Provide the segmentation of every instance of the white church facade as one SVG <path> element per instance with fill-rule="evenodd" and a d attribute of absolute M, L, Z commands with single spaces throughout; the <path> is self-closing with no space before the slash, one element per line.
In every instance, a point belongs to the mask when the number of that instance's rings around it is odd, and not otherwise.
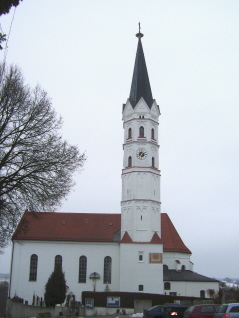
<path fill-rule="evenodd" d="M 193 272 L 193 264 L 190 259 L 192 253 L 183 242 L 167 214 L 161 213 L 158 129 L 160 112 L 159 107 L 152 96 L 141 40 L 143 34 L 137 33 L 138 43 L 130 95 L 122 111 L 124 129 L 121 214 L 75 213 L 48 213 L 44 212 L 34 213 L 26 211 L 23 216 L 12 238 L 13 243 L 9 295 L 10 299 L 16 295 L 31 304 L 33 295 L 44 298 L 45 285 L 56 263 L 60 263 L 65 274 L 69 293 L 74 294 L 77 301 L 81 301 L 81 292 L 86 291 L 114 291 L 135 292 L 184 296 L 208 297 L 206 291 L 210 289 L 219 290 L 219 284 L 217 280 Z"/>

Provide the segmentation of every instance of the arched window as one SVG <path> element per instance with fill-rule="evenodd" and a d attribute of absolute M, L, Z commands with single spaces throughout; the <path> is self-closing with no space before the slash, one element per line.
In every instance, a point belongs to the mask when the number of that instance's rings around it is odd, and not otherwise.
<path fill-rule="evenodd" d="M 151 132 L 151 139 L 155 139 L 154 129 L 152 127 Z"/>
<path fill-rule="evenodd" d="M 142 125 L 139 129 L 139 137 L 144 137 L 144 128 Z"/>
<path fill-rule="evenodd" d="M 38 256 L 36 254 L 32 254 L 30 260 L 30 268 L 29 281 L 36 281 L 37 279 L 37 270 L 38 260 Z"/>
<path fill-rule="evenodd" d="M 171 289 L 170 282 L 165 282 L 164 285 L 164 290 L 170 290 Z"/>
<path fill-rule="evenodd" d="M 104 259 L 104 274 L 103 283 L 106 284 L 110 284 L 111 282 L 111 276 L 112 264 L 112 260 L 110 256 L 106 256 Z"/>
<path fill-rule="evenodd" d="M 130 155 L 128 158 L 128 166 L 131 167 L 132 165 L 132 157 Z"/>
<path fill-rule="evenodd" d="M 128 130 L 128 138 L 132 138 L 132 129 L 130 127 Z"/>
<path fill-rule="evenodd" d="M 205 290 L 201 290 L 200 293 L 200 298 L 205 298 Z"/>
<path fill-rule="evenodd" d="M 156 158 L 152 157 L 152 167 L 155 167 L 155 159 Z"/>
<path fill-rule="evenodd" d="M 86 279 L 87 267 L 87 260 L 86 256 L 81 256 L 79 259 L 79 277 L 78 282 L 81 283 L 86 283 Z"/>
<path fill-rule="evenodd" d="M 186 266 L 184 265 L 182 265 L 181 268 L 181 270 L 186 270 Z"/>
<path fill-rule="evenodd" d="M 163 266 L 163 270 L 168 270 L 168 267 L 165 263 Z"/>
<path fill-rule="evenodd" d="M 62 268 L 62 256 L 60 255 L 56 255 L 55 258 L 55 267 L 58 263 Z"/>

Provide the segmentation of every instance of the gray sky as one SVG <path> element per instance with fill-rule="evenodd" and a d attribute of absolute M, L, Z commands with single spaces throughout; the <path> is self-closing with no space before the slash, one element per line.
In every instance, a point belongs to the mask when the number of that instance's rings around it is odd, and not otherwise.
<path fill-rule="evenodd" d="M 192 260 L 195 272 L 212 277 L 239 277 L 238 228 L 239 186 L 239 89 L 239 0 L 149 0 L 94 0 L 90 1 L 76 0 L 23 0 L 16 10 L 8 44 L 7 63 L 19 64 L 27 82 L 33 87 L 38 84 L 47 91 L 56 110 L 64 119 L 63 136 L 72 144 L 78 144 L 80 149 L 86 152 L 88 159 L 83 172 L 75 176 L 76 184 L 73 192 L 59 210 L 66 212 L 120 213 L 123 129 L 121 118 L 121 110 L 129 95 L 137 44 L 138 24 L 140 20 L 144 37 L 142 41 L 153 95 L 161 109 L 159 133 L 160 147 L 161 191 L 162 211 L 168 213 L 184 242 L 192 252 Z M 8 35 L 13 17 L 14 9 L 9 14 L 1 17 L 1 27 Z M 6 255 L 0 256 L 0 272 L 9 273 L 9 249 Z"/>

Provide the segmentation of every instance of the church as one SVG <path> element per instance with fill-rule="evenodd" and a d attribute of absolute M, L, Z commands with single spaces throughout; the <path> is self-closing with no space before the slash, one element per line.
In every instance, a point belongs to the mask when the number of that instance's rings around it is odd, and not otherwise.
<path fill-rule="evenodd" d="M 192 253 L 186 246 L 166 213 L 161 213 L 158 130 L 160 110 L 152 94 L 142 44 L 143 33 L 137 33 L 138 42 L 134 68 L 129 98 L 123 106 L 122 111 L 123 126 L 124 130 L 123 155 L 121 214 L 107 213 L 69 213 L 25 212 L 12 238 L 12 252 L 9 297 L 17 296 L 24 299 L 26 303 L 32 304 L 33 295 L 39 298 L 44 298 L 45 285 L 54 268 L 55 264 L 61 264 L 66 280 L 68 288 L 68 294 L 74 294 L 76 301 L 81 301 L 81 295 L 83 291 L 116 291 L 203 297 L 209 297 L 206 291 L 210 289 L 219 290 L 219 281 L 193 272 L 193 264 L 190 259 Z"/>

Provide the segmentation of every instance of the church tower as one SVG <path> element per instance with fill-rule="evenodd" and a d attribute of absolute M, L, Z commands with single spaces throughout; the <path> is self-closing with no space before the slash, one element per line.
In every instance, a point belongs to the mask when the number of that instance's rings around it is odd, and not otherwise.
<path fill-rule="evenodd" d="M 134 69 L 129 99 L 123 107 L 124 143 L 123 147 L 124 151 L 122 178 L 122 201 L 121 205 L 122 221 L 121 226 L 122 238 L 127 231 L 133 242 L 150 242 L 155 233 L 161 238 L 160 219 L 160 175 L 158 155 L 159 146 L 158 143 L 158 118 L 160 114 L 159 108 L 152 96 L 151 90 L 141 39 L 143 34 L 138 32 L 138 44 Z"/>
<path fill-rule="evenodd" d="M 152 285 L 155 285 L 154 293 L 162 292 L 162 284 L 163 280 L 162 257 L 163 248 L 161 237 L 160 196 L 160 175 L 158 153 L 159 149 L 158 140 L 158 120 L 160 113 L 159 107 L 154 99 L 153 100 L 146 64 L 141 39 L 143 35 L 140 31 L 136 35 L 138 39 L 138 43 L 131 87 L 130 95 L 127 101 L 123 106 L 123 123 L 124 131 L 122 183 L 121 222 L 121 290 L 128 291 L 137 291 L 152 292 Z M 130 287 L 130 281 L 134 284 L 138 281 L 138 286 Z M 130 270 L 130 275 L 126 272 Z"/>

